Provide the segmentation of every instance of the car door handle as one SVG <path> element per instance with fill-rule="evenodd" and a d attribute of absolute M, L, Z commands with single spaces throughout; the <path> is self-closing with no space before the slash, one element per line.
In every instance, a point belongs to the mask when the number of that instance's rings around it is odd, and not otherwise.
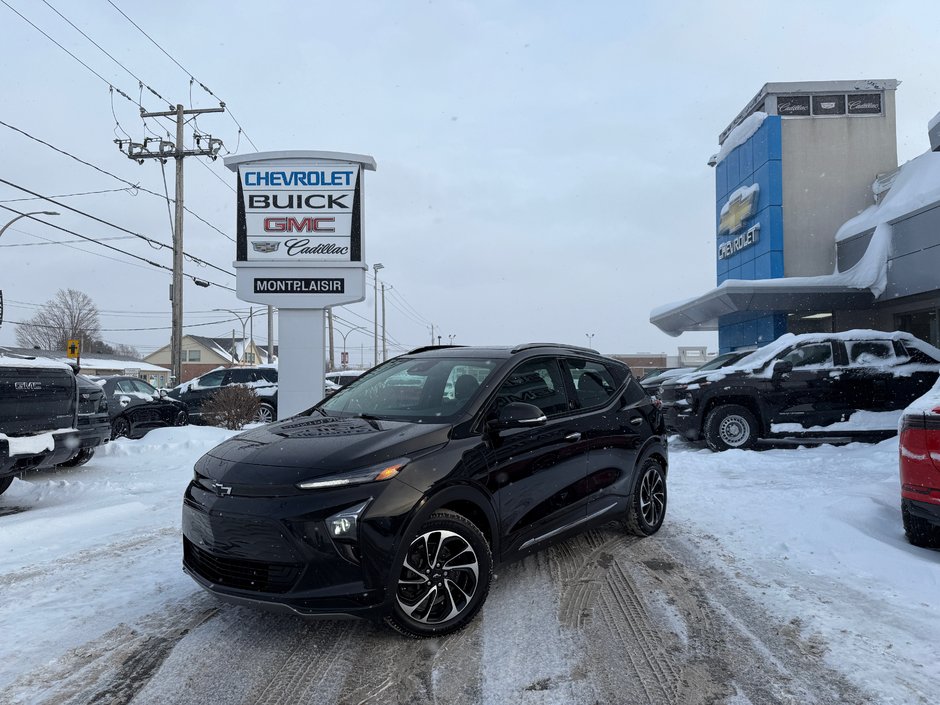
<path fill-rule="evenodd" d="M 581 432 L 574 432 L 565 436 L 564 440 L 568 442 L 578 442 L 581 438 Z"/>
<path fill-rule="evenodd" d="M 635 426 L 639 425 L 643 422 L 643 418 L 638 416 L 630 419 L 630 424 Z"/>

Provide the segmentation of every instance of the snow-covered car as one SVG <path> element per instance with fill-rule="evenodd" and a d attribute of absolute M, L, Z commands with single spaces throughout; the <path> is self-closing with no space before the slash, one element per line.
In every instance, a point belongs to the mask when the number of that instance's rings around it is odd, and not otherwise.
<path fill-rule="evenodd" d="M 837 333 L 787 334 L 727 367 L 686 376 L 673 385 L 663 387 L 660 396 L 667 427 L 690 440 L 704 439 L 711 449 L 750 448 L 760 439 L 790 439 L 844 442 L 855 440 L 877 440 L 895 435 L 902 409 L 931 388 L 940 374 L 940 350 L 907 333 L 855 330 Z"/>
<path fill-rule="evenodd" d="M 649 395 L 654 395 L 659 386 L 668 380 L 693 372 L 697 368 L 691 367 L 683 367 L 679 368 L 674 368 L 663 370 L 654 374 L 647 375 L 639 380 L 641 386 Z"/>
<path fill-rule="evenodd" d="M 168 396 L 143 380 L 130 376 L 111 376 L 99 378 L 95 380 L 104 390 L 107 398 L 111 427 L 111 438 L 115 439 L 120 437 L 139 438 L 154 428 L 173 426 L 183 426 L 190 422 L 185 404 Z"/>
<path fill-rule="evenodd" d="M 220 368 L 209 372 L 179 385 L 168 392 L 169 396 L 182 402 L 186 405 L 190 417 L 195 423 L 201 419 L 204 405 L 221 387 L 237 384 L 251 389 L 261 398 L 255 421 L 267 423 L 277 419 L 278 387 L 278 369 L 272 366 L 240 366 L 231 368 Z"/>
<path fill-rule="evenodd" d="M 940 381 L 928 393 L 916 400 L 904 410 L 900 423 L 899 457 L 902 521 L 907 538 L 912 545 L 936 548 L 940 547 Z"/>
<path fill-rule="evenodd" d="M 681 383 L 685 377 L 703 372 L 709 372 L 735 364 L 753 351 L 735 351 L 718 355 L 711 360 L 690 371 L 686 368 L 667 371 L 673 373 L 652 378 L 646 384 L 641 379 L 641 385 L 652 396 L 659 397 L 661 388 Z"/>

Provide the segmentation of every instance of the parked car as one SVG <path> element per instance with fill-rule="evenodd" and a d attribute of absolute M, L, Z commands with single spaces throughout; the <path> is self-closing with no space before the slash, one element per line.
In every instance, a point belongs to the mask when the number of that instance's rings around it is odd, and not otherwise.
<path fill-rule="evenodd" d="M 338 370 L 325 373 L 325 379 L 329 382 L 333 383 L 341 387 L 345 387 L 362 375 L 367 370 L 353 370 L 347 369 L 345 370 Z"/>
<path fill-rule="evenodd" d="M 120 437 L 139 438 L 154 428 L 186 425 L 189 421 L 186 405 L 179 401 L 169 397 L 166 392 L 157 389 L 143 380 L 130 376 L 111 376 L 95 379 L 96 383 L 104 389 L 108 402 L 112 440 Z"/>
<path fill-rule="evenodd" d="M 585 349 L 533 343 L 514 348 L 422 348 L 386 362 L 301 415 L 240 434 L 209 451 L 196 464 L 194 478 L 185 493 L 183 510 L 184 568 L 199 585 L 224 600 L 307 615 L 352 615 L 382 620 L 405 635 L 424 637 L 452 633 L 469 623 L 487 597 L 494 563 L 516 559 L 592 526 L 618 519 L 630 533 L 645 537 L 658 531 L 666 511 L 667 448 L 661 415 L 623 364 Z"/>
<path fill-rule="evenodd" d="M 237 384 L 253 389 L 261 400 L 255 420 L 263 423 L 271 422 L 277 418 L 277 410 L 278 372 L 275 366 L 240 366 L 231 368 L 220 368 L 209 372 L 179 385 L 168 392 L 169 396 L 184 403 L 192 420 L 198 423 L 201 419 L 205 403 L 222 387 Z"/>
<path fill-rule="evenodd" d="M 899 455 L 902 521 L 908 541 L 915 546 L 940 548 L 940 381 L 928 393 L 916 400 L 905 409 L 900 424 Z"/>
<path fill-rule="evenodd" d="M 788 334 L 732 364 L 718 370 L 687 375 L 673 385 L 661 387 L 660 399 L 668 428 L 692 441 L 703 438 L 711 449 L 750 448 L 760 439 L 796 438 L 802 440 L 848 441 L 881 439 L 895 434 L 901 410 L 931 387 L 940 375 L 940 350 L 906 333 L 855 330 L 841 333 L 792 335 Z"/>
<path fill-rule="evenodd" d="M 74 370 L 67 365 L 47 359 L 0 353 L 0 495 L 8 489 L 15 476 L 23 472 L 51 467 L 67 461 L 77 453 L 80 443 L 77 429 L 78 387 Z"/>
<path fill-rule="evenodd" d="M 112 429 L 106 392 L 101 386 L 85 375 L 77 375 L 78 389 L 79 396 L 76 428 L 79 432 L 80 446 L 79 451 L 71 458 L 60 465 L 68 467 L 81 466 L 88 462 L 93 456 L 97 447 L 110 441 Z"/>
<path fill-rule="evenodd" d="M 679 377 L 694 371 L 697 368 L 691 367 L 683 367 L 679 368 L 672 368 L 660 371 L 654 374 L 650 374 L 645 376 L 639 380 L 641 387 L 651 396 L 655 394 L 659 386 L 668 379 Z"/>
<path fill-rule="evenodd" d="M 753 350 L 735 351 L 718 355 L 709 361 L 689 372 L 661 378 L 658 382 L 654 380 L 651 384 L 643 385 L 645 390 L 653 396 L 661 397 L 661 388 L 683 383 L 686 376 L 704 372 L 709 372 L 733 365 L 750 354 Z"/>

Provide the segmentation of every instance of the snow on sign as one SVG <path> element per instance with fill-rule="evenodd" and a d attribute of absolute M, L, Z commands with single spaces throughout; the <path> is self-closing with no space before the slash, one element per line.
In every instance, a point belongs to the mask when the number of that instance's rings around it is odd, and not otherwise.
<path fill-rule="evenodd" d="M 238 212 L 239 246 L 239 258 L 248 261 L 280 260 L 324 262 L 356 262 L 362 259 L 361 224 L 360 165 L 353 163 L 310 162 L 306 163 L 247 163 L 239 166 Z"/>

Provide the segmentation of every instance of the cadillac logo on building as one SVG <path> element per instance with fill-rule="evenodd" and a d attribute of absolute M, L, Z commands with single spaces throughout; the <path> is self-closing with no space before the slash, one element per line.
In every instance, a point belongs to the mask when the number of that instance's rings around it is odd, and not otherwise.
<path fill-rule="evenodd" d="M 276 252 L 280 246 L 280 242 L 255 241 L 251 243 L 254 251 L 256 252 L 268 254 Z"/>
<path fill-rule="evenodd" d="M 759 184 L 753 184 L 738 189 L 732 193 L 720 212 L 718 232 L 718 236 L 732 234 L 741 229 L 747 220 L 755 215 L 759 193 Z"/>

